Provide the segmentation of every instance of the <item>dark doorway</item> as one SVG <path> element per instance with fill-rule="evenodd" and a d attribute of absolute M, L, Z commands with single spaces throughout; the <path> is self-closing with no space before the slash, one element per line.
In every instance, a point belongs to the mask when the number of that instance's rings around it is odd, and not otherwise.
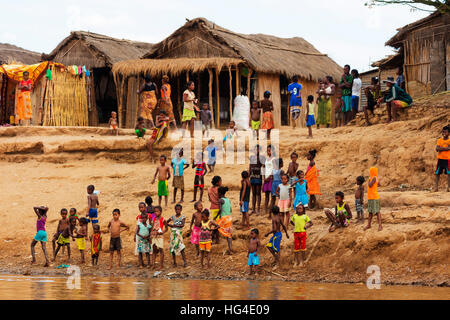
<path fill-rule="evenodd" d="M 96 104 L 97 106 L 99 123 L 108 123 L 110 118 L 113 111 L 117 112 L 117 104 L 116 89 L 111 70 L 112 69 L 104 67 L 106 68 L 94 68 L 93 70 L 95 91 Z"/>

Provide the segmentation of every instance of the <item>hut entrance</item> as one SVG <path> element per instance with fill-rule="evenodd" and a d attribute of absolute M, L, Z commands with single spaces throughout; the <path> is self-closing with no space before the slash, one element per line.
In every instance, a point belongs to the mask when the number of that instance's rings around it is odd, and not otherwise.
<path fill-rule="evenodd" d="M 117 103 L 116 88 L 112 74 L 110 68 L 105 67 L 103 68 L 93 68 L 94 83 L 95 89 L 94 91 L 98 114 L 98 120 L 99 124 L 103 124 L 108 123 L 111 116 L 112 111 L 118 112 Z"/>

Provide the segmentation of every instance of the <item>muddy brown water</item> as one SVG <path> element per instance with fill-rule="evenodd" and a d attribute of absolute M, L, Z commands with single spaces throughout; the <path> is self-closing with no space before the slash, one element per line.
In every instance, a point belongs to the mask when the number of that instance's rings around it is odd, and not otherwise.
<path fill-rule="evenodd" d="M 267 299 L 294 300 L 317 299 L 373 299 L 377 300 L 388 299 L 439 299 L 446 300 L 450 299 L 450 287 L 392 286 L 381 285 L 380 289 L 368 289 L 365 284 L 348 284 L 308 283 L 273 281 L 240 281 L 159 279 L 108 278 L 104 277 L 81 277 L 78 288 L 69 289 L 77 282 L 68 281 L 68 277 L 26 276 L 0 274 L 0 299 L 6 300 L 15 299 L 22 299 L 57 300 L 61 299 L 80 300 L 123 300 L 127 299 L 148 300 L 156 299 L 163 300 L 196 300 L 211 299 L 215 300 L 240 299 L 248 300 Z"/>

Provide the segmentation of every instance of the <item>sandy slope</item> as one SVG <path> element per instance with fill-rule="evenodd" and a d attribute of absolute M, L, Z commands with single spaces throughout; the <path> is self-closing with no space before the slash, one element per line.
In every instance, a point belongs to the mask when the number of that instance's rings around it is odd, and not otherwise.
<path fill-rule="evenodd" d="M 343 190 L 353 210 L 354 179 L 359 175 L 368 176 L 368 167 L 377 165 L 380 171 L 381 195 L 384 230 L 379 232 L 374 228 L 364 233 L 361 225 L 353 223 L 347 228 L 330 234 L 322 210 L 308 212 L 315 224 L 308 234 L 308 263 L 304 269 L 292 270 L 293 239 L 282 239 L 282 269 L 271 274 L 271 256 L 263 250 L 261 258 L 263 272 L 258 277 L 262 279 L 277 279 L 313 281 L 363 281 L 367 279 L 366 268 L 372 264 L 380 265 L 384 283 L 417 283 L 435 285 L 449 285 L 450 223 L 450 195 L 445 192 L 431 193 L 436 155 L 434 147 L 442 126 L 450 117 L 448 94 L 443 101 L 445 105 L 425 113 L 421 117 L 388 125 L 380 124 L 369 127 L 350 126 L 345 128 L 314 130 L 314 140 L 305 139 L 306 129 L 293 130 L 283 126 L 280 136 L 280 152 L 287 165 L 291 151 L 295 150 L 302 155 L 299 160 L 300 168 L 306 168 L 308 162 L 303 155 L 312 147 L 318 150 L 317 163 L 323 195 L 319 199 L 320 208 L 332 206 L 335 191 Z M 49 237 L 55 232 L 60 208 L 75 207 L 84 214 L 87 208 L 86 185 L 93 183 L 100 192 L 100 223 L 104 232 L 114 207 L 123 211 L 122 219 L 134 228 L 124 235 L 124 268 L 112 272 L 124 275 L 150 276 L 149 271 L 136 269 L 137 258 L 132 253 L 134 248 L 133 235 L 138 202 L 149 194 L 154 195 L 158 187 L 150 183 L 156 166 L 147 160 L 143 143 L 134 138 L 129 130 L 122 131 L 120 137 L 108 137 L 104 129 L 57 128 L 1 128 L 0 133 L 0 189 L 3 195 L 0 204 L 0 271 L 27 273 L 63 273 L 55 268 L 30 267 L 29 244 L 35 232 L 35 220 L 32 206 L 44 204 L 50 207 L 47 229 Z M 236 254 L 232 256 L 224 255 L 225 242 L 213 247 L 213 269 L 202 273 L 192 247 L 186 238 L 189 268 L 172 268 L 168 250 L 168 234 L 166 234 L 166 266 L 162 275 L 176 271 L 175 277 L 216 278 L 245 278 L 247 270 L 246 259 L 248 232 L 236 230 L 233 235 L 233 244 Z M 219 165 L 215 173 L 222 176 L 224 185 L 231 187 L 229 195 L 232 201 L 235 226 L 239 227 L 240 216 L 238 206 L 240 173 L 247 165 Z M 193 211 L 192 200 L 193 169 L 187 169 L 185 178 L 186 198 L 184 213 L 189 221 Z M 106 270 L 108 254 L 103 253 L 99 268 L 83 267 L 83 274 L 109 274 Z M 251 216 L 251 223 L 265 233 L 270 229 L 270 221 L 262 216 Z M 170 155 L 171 141 L 165 141 L 156 152 Z M 170 205 L 163 213 L 167 218 L 173 213 Z M 38 262 L 43 263 L 42 251 L 37 247 Z M 109 236 L 104 234 L 105 248 L 109 245 Z M 430 101 L 417 106 L 416 114 Z M 79 254 L 75 253 L 73 263 L 79 263 Z M 205 185 L 209 186 L 212 175 L 208 174 Z M 65 262 L 64 257 L 59 257 L 55 265 Z M 205 204 L 209 205 L 205 194 Z"/>

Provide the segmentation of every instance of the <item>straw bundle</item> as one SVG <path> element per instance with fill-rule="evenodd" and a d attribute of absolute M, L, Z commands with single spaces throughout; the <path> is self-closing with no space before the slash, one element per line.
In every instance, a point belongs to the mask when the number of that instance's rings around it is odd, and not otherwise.
<path fill-rule="evenodd" d="M 61 72 L 53 66 L 51 66 L 52 74 L 52 80 L 47 80 L 48 82 L 46 94 L 44 100 L 44 126 L 88 126 L 88 104 L 86 92 L 86 81 L 84 73 L 81 78 L 78 76 L 74 76 L 67 72 Z"/>

